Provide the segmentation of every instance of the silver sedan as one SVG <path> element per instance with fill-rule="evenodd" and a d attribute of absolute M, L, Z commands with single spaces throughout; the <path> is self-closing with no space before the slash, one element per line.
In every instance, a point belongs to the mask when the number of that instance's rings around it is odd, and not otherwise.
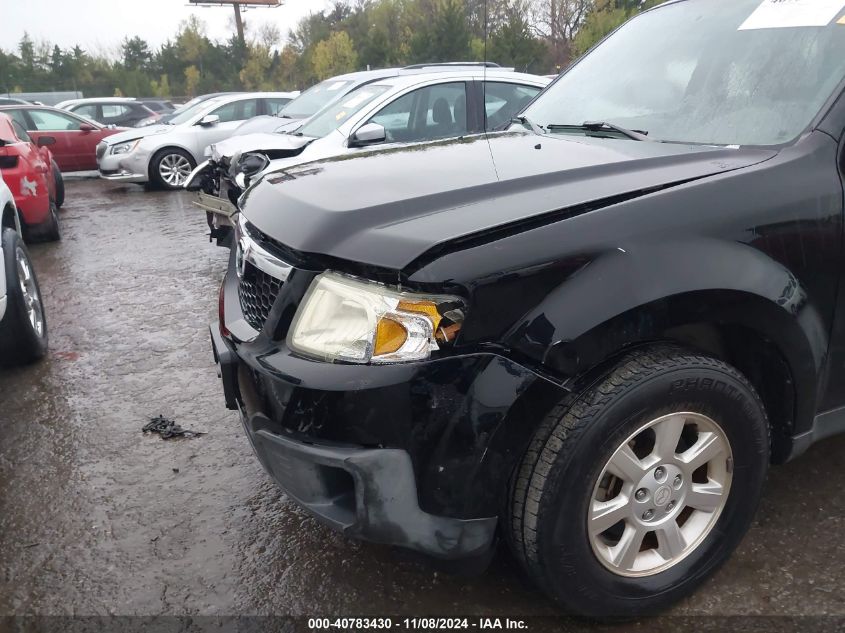
<path fill-rule="evenodd" d="M 165 189 L 177 189 L 182 187 L 188 176 L 202 158 L 204 149 L 210 144 L 218 142 L 230 136 L 241 123 L 254 116 L 275 112 L 298 95 L 298 92 L 241 93 L 223 96 L 204 101 L 178 115 L 165 124 L 133 129 L 109 137 L 96 146 L 97 162 L 101 177 L 107 180 L 138 183 L 151 183 Z"/>

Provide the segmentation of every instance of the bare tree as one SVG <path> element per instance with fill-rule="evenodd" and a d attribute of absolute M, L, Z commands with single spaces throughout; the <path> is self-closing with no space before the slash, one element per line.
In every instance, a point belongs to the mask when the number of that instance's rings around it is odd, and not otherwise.
<path fill-rule="evenodd" d="M 587 14 L 594 6 L 596 0 L 533 0 L 532 5 L 533 26 L 537 33 L 548 41 L 553 60 L 559 67 L 565 67 L 572 58 L 572 44 L 574 37 Z"/>

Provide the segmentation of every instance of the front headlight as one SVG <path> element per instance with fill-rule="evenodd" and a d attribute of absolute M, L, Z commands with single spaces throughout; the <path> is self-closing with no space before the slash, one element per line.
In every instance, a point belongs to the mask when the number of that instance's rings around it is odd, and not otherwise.
<path fill-rule="evenodd" d="M 330 362 L 338 361 L 354 363 L 394 363 L 424 360 L 430 357 L 432 351 L 454 340 L 463 322 L 465 305 L 460 297 L 422 294 L 398 291 L 379 284 L 329 272 L 320 275 L 313 281 L 294 319 L 288 338 L 288 346 L 296 352 Z"/>
<path fill-rule="evenodd" d="M 248 152 L 239 157 L 236 164 L 236 169 L 241 173 L 248 177 L 252 177 L 265 169 L 269 165 L 270 160 L 266 155 L 259 152 Z"/>
<path fill-rule="evenodd" d="M 111 148 L 110 152 L 112 155 L 129 153 L 133 151 L 137 146 L 140 142 L 141 138 L 136 140 L 116 144 Z"/>

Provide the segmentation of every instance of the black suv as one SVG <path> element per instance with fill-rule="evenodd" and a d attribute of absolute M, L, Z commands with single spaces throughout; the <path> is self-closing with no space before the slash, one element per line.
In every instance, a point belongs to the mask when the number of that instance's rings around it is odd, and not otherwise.
<path fill-rule="evenodd" d="M 845 303 L 843 248 L 843 131 L 845 127 L 845 19 L 830 2 L 798 15 L 785 3 L 751 0 L 687 0 L 667 3 L 631 20 L 554 82 L 503 132 L 319 161 L 268 174 L 244 194 L 229 270 L 220 294 L 220 322 L 211 329 L 228 407 L 240 410 L 247 434 L 261 463 L 289 495 L 329 524 L 354 537 L 407 547 L 444 559 L 485 560 L 500 535 L 540 587 L 573 613 L 623 617 L 658 610 L 693 590 L 727 559 L 752 522 L 769 466 L 796 457 L 818 440 L 845 430 Z"/>

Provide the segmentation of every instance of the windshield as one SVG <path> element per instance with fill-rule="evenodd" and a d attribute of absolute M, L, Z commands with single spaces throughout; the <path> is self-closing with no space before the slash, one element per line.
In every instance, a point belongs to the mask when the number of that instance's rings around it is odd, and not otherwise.
<path fill-rule="evenodd" d="M 322 82 L 312 87 L 290 102 L 275 115 L 297 119 L 310 117 L 339 96 L 352 84 L 352 80 L 330 80 Z"/>
<path fill-rule="evenodd" d="M 207 99 L 207 97 L 203 95 L 195 97 L 190 100 L 176 110 L 177 113 L 186 110 Z"/>
<path fill-rule="evenodd" d="M 523 113 L 536 125 L 578 125 L 588 121 L 601 121 L 648 132 L 648 139 L 723 145 L 769 145 L 785 143 L 802 134 L 843 78 L 845 71 L 845 20 L 839 18 L 844 1 L 819 0 L 803 11 L 795 12 L 789 3 L 770 0 L 689 0 L 650 11 L 630 21 L 561 77 Z"/>
<path fill-rule="evenodd" d="M 381 94 L 388 90 L 390 86 L 378 85 L 365 85 L 345 95 L 339 103 L 331 104 L 319 112 L 298 131 L 303 135 L 318 138 L 322 138 L 337 128 Z"/>
<path fill-rule="evenodd" d="M 200 102 L 190 107 L 187 107 L 170 118 L 167 122 L 173 125 L 179 125 L 188 121 L 207 108 L 211 108 L 221 103 L 223 99 L 209 99 Z"/>

